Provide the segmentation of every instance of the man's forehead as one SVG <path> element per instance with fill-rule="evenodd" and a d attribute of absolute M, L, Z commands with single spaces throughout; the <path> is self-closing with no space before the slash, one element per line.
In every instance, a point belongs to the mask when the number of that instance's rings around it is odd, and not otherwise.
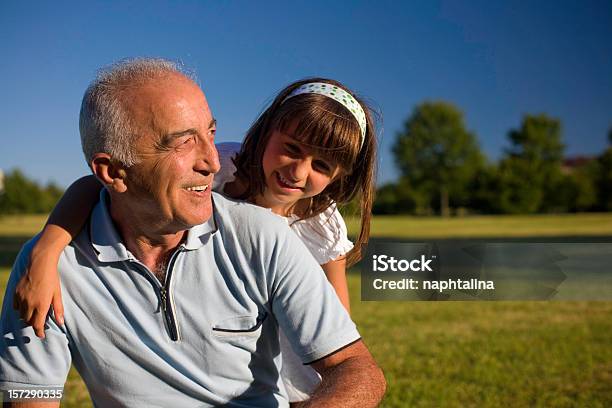
<path fill-rule="evenodd" d="M 204 101 L 206 101 L 204 93 L 198 85 L 190 79 L 180 74 L 169 74 L 156 78 L 152 78 L 130 87 L 127 87 L 128 92 L 133 95 L 148 98 L 158 98 L 162 99 L 162 104 L 164 98 L 181 97 L 185 98 L 194 97 L 200 98 Z"/>
<path fill-rule="evenodd" d="M 208 128 L 210 123 L 213 119 L 207 100 L 201 88 L 191 80 L 183 76 L 175 75 L 150 81 L 132 89 L 126 101 L 129 109 L 137 126 L 164 132 L 173 131 L 180 131 L 182 127 L 199 127 L 204 126 Z"/>

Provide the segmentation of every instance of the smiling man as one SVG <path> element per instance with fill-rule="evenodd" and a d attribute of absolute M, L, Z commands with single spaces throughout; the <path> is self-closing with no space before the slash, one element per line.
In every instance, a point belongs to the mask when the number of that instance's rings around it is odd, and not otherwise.
<path fill-rule="evenodd" d="M 87 225 L 64 252 L 59 263 L 65 312 L 63 325 L 50 318 L 44 341 L 36 337 L 11 307 L 15 286 L 26 267 L 34 240 L 24 246 L 13 269 L 2 309 L 0 356 L 0 386 L 9 397 L 58 396 L 72 362 L 81 374 L 96 406 L 154 407 L 214 406 L 267 407 L 288 405 L 280 377 L 279 330 L 283 330 L 298 355 L 322 374 L 322 384 L 305 406 L 374 406 L 380 401 L 385 388 L 384 378 L 315 260 L 282 220 L 263 208 L 228 200 L 211 192 L 212 180 L 220 166 L 214 144 L 215 122 L 201 89 L 169 61 L 141 59 L 120 63 L 101 73 L 85 93 L 81 110 L 80 127 L 84 153 L 93 172 L 105 187 Z M 44 402 L 26 402 L 27 406 L 38 406 Z"/>

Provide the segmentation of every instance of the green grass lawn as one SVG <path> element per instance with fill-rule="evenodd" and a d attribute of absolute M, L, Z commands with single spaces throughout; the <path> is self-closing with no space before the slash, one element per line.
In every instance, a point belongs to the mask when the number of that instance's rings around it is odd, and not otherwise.
<path fill-rule="evenodd" d="M 30 237 L 37 233 L 42 227 L 47 219 L 47 215 L 6 215 L 0 217 L 0 236 L 25 236 Z"/>
<path fill-rule="evenodd" d="M 459 238 L 506 237 L 555 236 L 612 236 L 612 213 L 585 213 L 583 214 L 474 216 L 444 218 L 438 217 L 387 216 L 376 216 L 372 218 L 371 235 L 375 237 L 400 238 Z M 0 217 L 0 236 L 15 235 L 22 235 L 31 236 L 41 228 L 47 217 L 46 215 L 26 215 Z M 346 220 L 350 235 L 355 235 L 358 229 L 358 219 L 353 217 Z"/>
<path fill-rule="evenodd" d="M 522 407 L 527 406 L 550 407 L 603 407 L 612 405 L 612 302 L 359 302 L 359 277 L 351 276 L 353 316 L 367 344 L 384 371 L 388 382 L 388 391 L 382 407 Z"/>
<path fill-rule="evenodd" d="M 382 407 L 522 407 L 610 407 L 612 401 L 612 302 L 360 302 L 360 276 L 350 274 L 349 280 L 353 316 L 366 342 L 385 373 L 388 383 L 388 391 Z M 522 236 L 612 236 L 612 215 L 589 215 L 514 217 L 471 217 L 452 219 L 383 218 L 374 220 L 374 235 L 409 238 L 440 238 L 486 236 L 503 237 L 515 230 L 522 231 Z M 0 222 L 0 236 L 13 248 L 40 227 L 45 217 L 23 217 L 20 221 L 6 218 Z M 64 407 L 91 406 L 86 389 L 73 370 L 66 385 Z M 0 267 L 0 285 L 3 293 L 8 273 L 7 264 Z"/>
<path fill-rule="evenodd" d="M 586 213 L 584 214 L 535 215 L 473 216 L 444 218 L 438 217 L 384 216 L 377 216 L 372 219 L 371 228 L 371 237 L 377 237 L 414 239 L 429 238 L 498 238 L 579 236 L 583 237 L 612 236 L 612 213 Z M 348 218 L 347 223 L 350 235 L 354 236 L 358 230 L 358 218 Z"/>

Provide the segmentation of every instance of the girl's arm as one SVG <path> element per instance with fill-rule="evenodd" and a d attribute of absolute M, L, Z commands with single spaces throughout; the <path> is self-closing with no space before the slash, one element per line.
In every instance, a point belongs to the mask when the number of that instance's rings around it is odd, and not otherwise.
<path fill-rule="evenodd" d="M 331 284 L 336 292 L 336 294 L 347 311 L 350 315 L 350 303 L 348 287 L 346 275 L 346 259 L 344 256 L 322 265 L 321 266 L 328 280 Z"/>
<path fill-rule="evenodd" d="M 30 254 L 30 262 L 27 270 L 16 286 L 13 307 L 18 310 L 21 318 L 33 327 L 36 335 L 44 339 L 44 324 L 52 304 L 56 321 L 61 325 L 63 324 L 63 309 L 60 285 L 57 267 L 60 255 L 65 248 L 80 231 L 88 218 L 92 208 L 98 200 L 99 192 L 102 186 L 94 176 L 86 176 L 74 182 L 66 191 L 50 215 L 48 220 Z"/>

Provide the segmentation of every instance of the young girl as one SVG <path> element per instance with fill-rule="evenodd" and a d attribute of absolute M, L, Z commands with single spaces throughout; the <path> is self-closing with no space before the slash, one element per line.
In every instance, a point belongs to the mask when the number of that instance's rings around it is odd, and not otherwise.
<path fill-rule="evenodd" d="M 249 129 L 242 145 L 235 143 L 218 144 L 222 170 L 215 176 L 214 189 L 228 196 L 268 208 L 274 213 L 286 219 L 288 224 L 301 239 L 320 264 L 344 306 L 349 310 L 349 299 L 345 269 L 360 259 L 362 245 L 367 242 L 374 186 L 376 142 L 372 116 L 368 107 L 340 83 L 329 79 L 315 78 L 295 82 L 284 89 Z M 83 226 L 91 209 L 97 201 L 100 185 L 92 175 L 73 183 L 53 212 L 32 252 L 30 268 L 17 286 L 14 307 L 19 310 L 22 318 L 31 324 L 39 337 L 44 337 L 44 323 L 51 304 L 57 321 L 62 325 L 63 317 L 59 279 L 56 268 L 61 253 Z M 304 366 L 292 351 L 286 338 L 281 334 L 283 365 L 281 374 L 292 402 L 305 400 L 320 381 L 312 367 Z M 361 226 L 355 247 L 348 239 L 345 223 L 336 206 L 359 196 L 361 217 Z"/>

